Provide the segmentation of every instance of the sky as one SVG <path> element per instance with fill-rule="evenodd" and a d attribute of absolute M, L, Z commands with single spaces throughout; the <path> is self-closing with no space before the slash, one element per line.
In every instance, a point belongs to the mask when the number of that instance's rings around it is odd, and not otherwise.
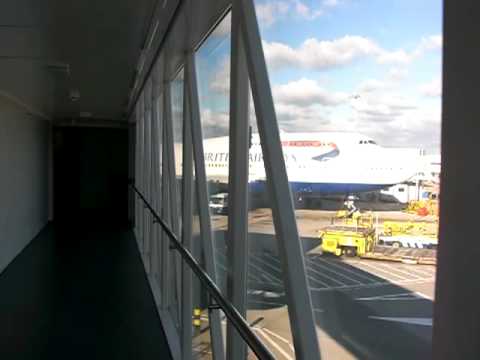
<path fill-rule="evenodd" d="M 255 2 L 279 125 L 282 130 L 288 132 L 341 131 L 355 131 L 371 137 L 383 146 L 421 147 L 432 153 L 439 153 L 440 141 L 441 94 L 442 0 L 256 0 Z M 197 62 L 202 113 L 207 129 L 205 136 L 217 135 L 228 130 L 228 96 L 230 39 L 229 15 L 198 51 Z"/>

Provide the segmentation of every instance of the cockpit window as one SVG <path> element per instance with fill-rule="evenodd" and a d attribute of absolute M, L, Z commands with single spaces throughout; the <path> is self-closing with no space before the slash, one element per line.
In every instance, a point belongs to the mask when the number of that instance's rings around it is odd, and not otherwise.
<path fill-rule="evenodd" d="M 367 141 L 369 142 L 367 143 L 372 144 L 376 145 L 376 142 L 372 140 Z"/>

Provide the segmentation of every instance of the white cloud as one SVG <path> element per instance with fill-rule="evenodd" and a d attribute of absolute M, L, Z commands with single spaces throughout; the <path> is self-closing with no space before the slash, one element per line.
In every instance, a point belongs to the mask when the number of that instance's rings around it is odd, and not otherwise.
<path fill-rule="evenodd" d="M 413 58 L 411 54 L 407 53 L 405 50 L 401 49 L 400 50 L 390 51 L 386 51 L 384 50 L 379 52 L 377 59 L 377 62 L 381 64 L 387 64 L 391 63 L 402 64 L 407 64 L 411 62 Z"/>
<path fill-rule="evenodd" d="M 274 1 L 275 0 L 256 4 L 256 12 L 260 25 L 266 27 L 271 26 L 278 21 L 283 19 L 288 16 L 291 16 L 298 19 L 307 20 L 311 21 L 323 15 L 326 9 L 334 7 L 338 5 L 338 0 L 325 0 L 315 7 L 306 5 L 304 1 L 300 0 Z"/>
<path fill-rule="evenodd" d="M 206 108 L 201 111 L 202 135 L 204 138 L 208 138 L 220 136 L 224 136 L 228 135 L 229 123 L 229 113 L 224 111 L 214 111 L 208 108 Z"/>
<path fill-rule="evenodd" d="M 290 66 L 318 70 L 322 70 L 348 64 L 362 57 L 371 57 L 381 64 L 400 64 L 405 65 L 410 63 L 416 58 L 428 51 L 434 50 L 441 46 L 441 36 L 431 36 L 422 38 L 413 51 L 409 52 L 403 49 L 391 50 L 384 49 L 371 39 L 361 36 L 347 35 L 340 38 L 329 40 L 319 40 L 315 38 L 310 38 L 304 41 L 299 47 L 295 48 L 283 43 L 275 42 L 263 42 L 264 51 L 268 64 L 275 68 Z"/>
<path fill-rule="evenodd" d="M 375 79 L 367 79 L 359 84 L 357 88 L 357 92 L 362 93 L 368 93 L 383 89 L 388 86 L 387 85 L 384 81 L 382 81 Z"/>
<path fill-rule="evenodd" d="M 442 35 L 431 35 L 422 38 L 416 50 L 418 52 L 422 52 L 441 49 L 443 44 L 443 40 Z"/>
<path fill-rule="evenodd" d="M 335 6 L 339 5 L 339 0 L 324 0 L 323 3 L 324 6 L 329 7 L 335 7 Z"/>
<path fill-rule="evenodd" d="M 344 102 L 348 99 L 348 94 L 328 91 L 319 86 L 317 82 L 313 80 L 303 78 L 299 80 L 290 82 L 282 85 L 278 85 L 273 88 L 273 93 L 275 101 L 278 103 L 286 105 L 309 106 L 314 104 L 318 104 L 326 106 L 333 106 L 338 105 Z"/>
<path fill-rule="evenodd" d="M 441 96 L 442 92 L 442 86 L 440 77 L 439 77 L 432 79 L 430 82 L 423 84 L 419 86 L 420 93 L 428 97 L 437 97 Z"/>
<path fill-rule="evenodd" d="M 281 130 L 289 131 L 312 131 L 321 129 L 329 125 L 329 119 L 328 115 L 331 111 L 330 109 L 349 103 L 349 94 L 340 92 L 330 91 L 322 87 L 317 81 L 304 78 L 301 79 L 273 87 L 273 94 L 276 112 Z"/>
<path fill-rule="evenodd" d="M 404 80 L 408 75 L 408 70 L 404 68 L 400 68 L 394 67 L 390 69 L 389 69 L 386 77 L 388 81 L 394 82 L 398 82 Z"/>
<path fill-rule="evenodd" d="M 431 36 L 422 37 L 418 44 L 412 51 L 408 52 L 403 49 L 392 51 L 385 51 L 384 49 L 377 59 L 380 64 L 392 63 L 401 64 L 409 64 L 415 59 L 421 56 L 427 52 L 436 50 L 441 49 L 442 45 L 442 35 L 429 35 Z"/>
<path fill-rule="evenodd" d="M 440 135 L 441 113 L 439 108 L 418 108 L 407 113 L 397 118 L 391 122 L 382 124 L 382 126 L 368 125 L 364 131 L 376 139 L 382 144 L 388 146 L 399 146 L 420 147 L 432 150 L 438 151 L 440 144 Z"/>
<path fill-rule="evenodd" d="M 323 11 L 320 9 L 314 10 L 309 7 L 299 0 L 295 0 L 295 10 L 298 15 L 303 18 L 309 20 L 313 20 L 322 15 L 323 15 Z"/>
<path fill-rule="evenodd" d="M 217 93 L 225 94 L 229 94 L 230 82 L 230 58 L 228 55 L 221 63 L 219 67 L 218 71 L 214 72 L 210 81 L 210 90 Z"/>
<path fill-rule="evenodd" d="M 280 18 L 288 12 L 290 8 L 290 4 L 284 1 L 277 1 L 275 2 L 270 2 L 258 4 L 256 6 L 256 13 L 260 24 L 267 27 L 272 25 Z"/>
<path fill-rule="evenodd" d="M 314 38 L 307 39 L 296 49 L 284 44 L 276 42 L 264 42 L 263 45 L 265 54 L 267 61 L 272 67 L 297 66 L 304 68 L 319 70 L 325 69 L 347 64 L 358 58 L 378 53 L 379 49 L 377 45 L 369 39 L 364 37 L 348 35 L 334 40 L 324 40 L 320 41 Z"/>
<path fill-rule="evenodd" d="M 366 121 L 377 122 L 389 122 L 411 110 L 415 110 L 416 106 L 412 101 L 396 94 L 391 93 L 387 93 L 383 95 L 377 92 L 366 95 L 362 95 L 352 100 L 351 106 L 358 116 Z"/>
<path fill-rule="evenodd" d="M 323 107 L 318 105 L 300 106 L 278 102 L 275 102 L 275 108 L 280 128 L 285 131 L 297 132 L 302 131 L 315 131 L 323 128 L 329 124 L 328 114 L 329 112 Z"/>

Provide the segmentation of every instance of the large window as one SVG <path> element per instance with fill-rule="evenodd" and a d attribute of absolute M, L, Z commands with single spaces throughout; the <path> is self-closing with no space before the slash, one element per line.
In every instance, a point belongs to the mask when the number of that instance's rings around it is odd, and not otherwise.
<path fill-rule="evenodd" d="M 250 134 L 248 155 L 248 257 L 245 260 L 247 271 L 247 319 L 253 331 L 279 359 L 295 359 L 297 339 L 311 335 L 303 345 L 314 344 L 318 337 L 323 359 L 386 358 L 386 359 L 430 358 L 437 236 L 440 163 L 441 1 L 254 0 L 276 113 L 276 118 L 265 108 L 265 118 L 257 118 L 252 93 L 260 98 L 265 94 L 269 84 L 260 83 L 261 61 L 256 64 L 257 78 L 250 79 L 249 116 Z M 228 244 L 229 212 L 232 211 L 231 144 L 242 137 L 230 139 L 231 54 L 241 54 L 241 49 L 232 49 L 230 11 L 225 14 L 199 44 L 200 36 L 187 45 L 176 42 L 184 35 L 179 29 L 191 19 L 179 17 L 171 31 L 183 35 L 168 39 L 155 70 L 159 89 L 144 90 L 138 105 L 137 185 L 145 192 L 163 218 L 182 236 L 181 229 L 192 220 L 191 253 L 227 296 L 227 272 L 233 261 L 230 250 L 237 244 Z M 180 332 L 190 328 L 188 311 L 182 313 L 179 302 L 193 288 L 193 358 L 212 358 L 212 352 L 224 350 L 227 336 L 225 315 L 217 309 L 196 276 L 180 290 L 180 263 L 157 225 L 152 225 L 143 205 L 137 207 L 137 232 L 144 257 L 153 253 L 152 268 L 157 270 L 156 286 L 162 291 L 160 304 L 167 311 Z M 185 146 L 193 143 L 193 183 L 191 220 L 181 209 L 188 209 L 183 192 L 190 176 L 183 163 Z M 311 296 L 313 311 L 304 325 L 311 325 L 314 320 L 315 332 L 304 328 L 292 331 L 301 321 L 295 305 Z M 276 147 L 273 141 L 262 143 L 259 128 L 274 138 L 276 136 L 275 121 L 278 120 L 282 153 L 278 147 L 277 161 L 271 161 L 263 153 Z M 204 35 L 213 16 L 187 24 Z M 282 155 L 294 206 L 294 215 L 287 201 L 290 198 L 282 171 Z M 300 241 L 305 263 L 286 245 Z M 189 59 L 184 59 L 184 48 L 195 48 L 193 70 Z M 243 32 L 252 48 L 242 49 L 249 53 L 256 44 L 251 32 Z M 282 179 L 269 179 L 266 168 Z M 279 221 L 290 225 L 277 233 Z M 270 193 L 268 186 L 281 184 Z M 221 6 L 214 9 L 217 15 L 222 11 Z M 308 300 L 302 303 L 308 313 Z M 229 278 L 242 282 L 241 276 Z M 309 285 L 303 286 L 304 274 Z M 159 136 L 149 137 L 153 130 Z"/>
<path fill-rule="evenodd" d="M 438 215 L 435 198 L 438 194 L 439 176 L 431 176 L 433 163 L 439 159 L 440 139 L 442 16 L 442 1 L 287 1 L 255 0 L 270 79 L 289 181 L 296 210 L 297 225 L 305 253 L 305 262 L 321 349 L 325 358 L 428 358 L 430 353 L 435 266 L 388 261 L 375 261 L 359 257 L 363 250 L 351 242 L 355 237 L 373 246 L 365 253 L 399 261 L 407 253 L 417 258 L 424 255 L 434 264 L 436 254 Z M 255 205 L 250 214 L 251 266 L 255 268 L 256 283 L 265 282 L 263 293 L 252 288 L 248 294 L 253 303 L 261 296 L 264 329 L 288 357 L 294 357 L 288 326 L 288 315 L 280 285 L 282 277 L 278 257 L 268 251 L 276 243 L 267 195 L 265 204 Z M 250 190 L 253 198 L 255 188 L 261 189 L 261 175 Z M 264 255 L 254 252 L 260 243 Z M 371 240 L 361 231 L 372 231 Z M 257 142 L 254 129 L 252 153 Z M 251 155 L 251 170 L 257 157 Z"/>

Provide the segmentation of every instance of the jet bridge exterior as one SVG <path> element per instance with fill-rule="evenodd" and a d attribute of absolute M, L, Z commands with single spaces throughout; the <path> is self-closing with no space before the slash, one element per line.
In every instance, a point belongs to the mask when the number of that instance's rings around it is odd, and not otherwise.
<path fill-rule="evenodd" d="M 155 56 L 150 55 L 151 50 L 146 45 L 139 64 L 140 71 L 134 84 L 130 104 L 131 131 L 135 134 L 135 162 L 134 185 L 137 190 L 134 203 L 135 231 L 138 243 L 173 353 L 176 358 L 188 359 L 192 357 L 192 338 L 191 327 L 193 311 L 192 300 L 193 295 L 191 270 L 172 248 L 168 236 L 144 203 L 157 212 L 189 252 L 193 252 L 192 233 L 192 221 L 197 218 L 201 239 L 200 250 L 208 276 L 221 288 L 212 230 L 203 145 L 196 52 L 208 36 L 219 26 L 231 29 L 230 76 L 230 147 L 228 228 L 227 237 L 229 259 L 225 290 L 229 299 L 242 316 L 246 315 L 247 279 L 247 215 L 249 119 L 248 104 L 251 89 L 258 126 L 279 249 L 287 295 L 290 320 L 297 359 L 318 359 L 320 355 L 310 296 L 307 286 L 302 247 L 299 239 L 286 172 L 268 75 L 253 1 L 235 1 L 181 2 L 176 10 L 169 28 Z M 231 322 L 227 319 L 226 344 L 224 344 L 221 310 L 212 306 L 209 312 L 209 327 L 213 358 L 244 359 L 247 348 Z M 184 124 L 181 133 L 183 142 L 181 174 L 175 173 L 179 166 L 175 162 L 175 128 L 172 100 L 175 83 L 182 83 L 182 102 L 178 105 L 182 112 L 182 118 L 175 118 Z M 153 25 L 147 39 L 156 36 Z M 182 193 L 182 202 L 177 201 Z M 145 59 L 152 59 L 148 65 Z M 192 203 L 198 208 L 195 212 Z"/>

